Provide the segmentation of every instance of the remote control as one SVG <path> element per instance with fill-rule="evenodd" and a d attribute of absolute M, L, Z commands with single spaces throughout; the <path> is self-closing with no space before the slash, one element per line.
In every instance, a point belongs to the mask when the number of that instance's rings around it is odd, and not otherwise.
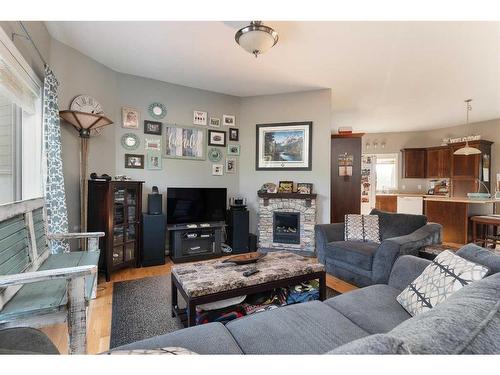
<path fill-rule="evenodd" d="M 244 272 L 243 271 L 243 276 L 248 277 L 261 271 L 257 270 L 259 269 L 254 268 L 249 270 L 248 270 Z"/>

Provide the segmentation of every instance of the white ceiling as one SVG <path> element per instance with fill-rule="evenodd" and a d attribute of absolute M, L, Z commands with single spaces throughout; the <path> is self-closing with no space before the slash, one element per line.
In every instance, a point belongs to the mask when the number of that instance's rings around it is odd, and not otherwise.
<path fill-rule="evenodd" d="M 464 122 L 465 110 L 463 99 L 474 98 L 471 122 L 500 118 L 500 22 L 265 22 L 278 31 L 280 40 L 272 50 L 256 59 L 234 42 L 234 32 L 247 22 L 46 22 L 47 28 L 53 37 L 117 71 L 197 88 L 244 97 L 326 88 L 332 88 L 332 128 L 351 126 L 356 130 L 365 132 L 421 130 L 457 125 Z"/>

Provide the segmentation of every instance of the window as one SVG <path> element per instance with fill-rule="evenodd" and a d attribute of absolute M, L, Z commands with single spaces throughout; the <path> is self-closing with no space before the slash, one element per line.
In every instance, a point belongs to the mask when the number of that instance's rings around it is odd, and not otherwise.
<path fill-rule="evenodd" d="M 42 182 L 42 118 L 41 83 L 7 36 L 0 27 L 0 204 L 43 196 Z"/>
<path fill-rule="evenodd" d="M 398 154 L 376 154 L 376 190 L 379 191 L 398 190 Z"/>

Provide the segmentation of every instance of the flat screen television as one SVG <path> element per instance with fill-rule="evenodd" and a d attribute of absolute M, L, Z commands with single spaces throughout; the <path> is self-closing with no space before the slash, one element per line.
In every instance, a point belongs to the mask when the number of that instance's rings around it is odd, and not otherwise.
<path fill-rule="evenodd" d="M 167 224 L 172 225 L 198 223 L 220 222 L 225 220 L 226 216 L 227 188 L 185 188 L 169 187 L 167 190 Z"/>

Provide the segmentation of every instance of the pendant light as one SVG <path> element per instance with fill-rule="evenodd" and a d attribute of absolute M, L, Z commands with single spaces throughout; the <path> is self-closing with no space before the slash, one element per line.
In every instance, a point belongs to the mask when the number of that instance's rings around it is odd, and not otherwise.
<path fill-rule="evenodd" d="M 467 136 L 465 146 L 456 150 L 453 155 L 472 155 L 481 154 L 481 150 L 477 148 L 469 146 L 468 142 L 468 138 Z M 468 126 L 469 122 L 469 113 L 472 109 L 471 104 L 472 99 L 467 99 L 466 101 L 465 99 L 466 107 L 466 128 L 467 132 L 469 130 Z"/>
<path fill-rule="evenodd" d="M 248 52 L 253 54 L 257 58 L 261 54 L 272 48 L 278 41 L 278 34 L 275 30 L 268 26 L 266 26 L 260 21 L 252 21 L 249 25 L 238 30 L 235 36 L 235 41 L 244 49 Z"/>

